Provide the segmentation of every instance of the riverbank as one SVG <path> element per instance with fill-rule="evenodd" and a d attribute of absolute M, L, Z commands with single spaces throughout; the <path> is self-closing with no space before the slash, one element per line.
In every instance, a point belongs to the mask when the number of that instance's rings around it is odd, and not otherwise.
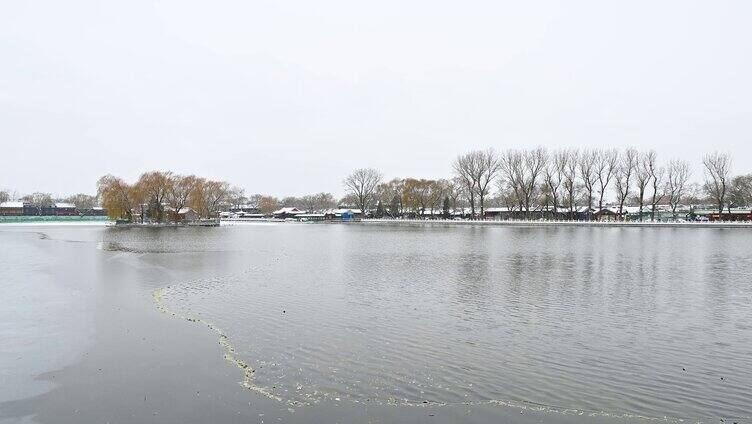
<path fill-rule="evenodd" d="M 105 225 L 112 222 L 108 217 L 104 216 L 0 216 L 0 225 L 6 225 L 10 224 L 19 225 L 59 225 L 74 224 L 97 225 Z"/>
<path fill-rule="evenodd" d="M 447 220 L 442 219 L 432 220 L 408 219 L 368 219 L 360 221 L 366 224 L 385 225 L 473 225 L 519 227 L 611 227 L 656 228 L 737 228 L 752 229 L 752 222 L 671 222 L 631 221 L 566 221 L 544 220 Z"/>

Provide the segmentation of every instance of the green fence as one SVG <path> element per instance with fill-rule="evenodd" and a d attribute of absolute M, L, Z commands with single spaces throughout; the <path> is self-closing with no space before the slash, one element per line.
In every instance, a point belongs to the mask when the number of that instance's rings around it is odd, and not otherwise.
<path fill-rule="evenodd" d="M 5 223 L 53 223 L 84 222 L 106 222 L 110 219 L 105 216 L 0 216 L 0 224 Z"/>

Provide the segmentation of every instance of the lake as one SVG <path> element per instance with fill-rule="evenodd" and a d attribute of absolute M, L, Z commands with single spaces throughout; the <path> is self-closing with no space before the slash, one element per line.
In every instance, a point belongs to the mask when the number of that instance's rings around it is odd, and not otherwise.
<path fill-rule="evenodd" d="M 323 418 L 340 418 L 336 404 L 350 410 L 400 411 L 430 407 L 534 412 L 546 422 L 562 422 L 579 414 L 637 421 L 658 418 L 716 421 L 721 417 L 748 420 L 752 413 L 752 233 L 745 229 L 661 228 L 529 228 L 437 225 L 300 224 L 282 223 L 203 228 L 0 228 L 0 265 L 12 270 L 4 283 L 12 306 L 1 314 L 0 338 L 17 343 L 18 348 L 0 350 L 0 366 L 17 385 L 14 393 L 0 392 L 11 417 L 34 416 L 54 399 L 59 403 L 65 388 L 87 378 L 92 388 L 100 384 L 79 367 L 68 385 L 37 387 L 27 377 L 85 363 L 87 352 L 96 351 L 101 363 L 113 365 L 114 345 L 134 345 L 110 334 L 120 329 L 105 317 L 120 316 L 145 329 L 160 325 L 186 334 L 170 344 L 186 354 L 207 349 L 219 363 L 202 371 L 249 398 L 281 410 L 321 411 Z M 22 316 L 40 316 L 35 327 L 25 334 L 17 324 Z M 156 368 L 166 358 L 164 352 L 151 358 L 146 350 L 141 354 Z M 58 363 L 39 365 L 44 352 L 53 353 Z M 186 362 L 176 369 L 194 373 L 197 365 Z M 17 354 L 32 359 L 19 372 Z M 53 343 L 54 338 L 76 341 L 63 348 Z M 35 285 L 46 288 L 43 295 L 32 289 Z"/>

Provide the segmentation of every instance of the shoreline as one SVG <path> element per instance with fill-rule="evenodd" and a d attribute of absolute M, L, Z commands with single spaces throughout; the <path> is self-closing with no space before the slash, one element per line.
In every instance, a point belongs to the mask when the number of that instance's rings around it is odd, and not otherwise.
<path fill-rule="evenodd" d="M 752 222 L 675 222 L 629 221 L 625 222 L 613 221 L 564 221 L 510 220 L 451 220 L 439 219 L 431 220 L 409 219 L 366 219 L 359 222 L 368 224 L 383 225 L 471 225 L 517 227 L 586 227 L 617 228 L 627 227 L 638 228 L 737 228 L 752 229 Z"/>

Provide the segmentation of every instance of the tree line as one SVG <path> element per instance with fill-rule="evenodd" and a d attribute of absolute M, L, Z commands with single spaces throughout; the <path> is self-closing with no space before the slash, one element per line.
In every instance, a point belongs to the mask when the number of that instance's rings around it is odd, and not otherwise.
<path fill-rule="evenodd" d="M 216 216 L 221 205 L 243 190 L 232 187 L 226 182 L 207 179 L 193 175 L 181 175 L 166 171 L 151 171 L 143 173 L 135 183 L 130 184 L 118 177 L 111 175 L 104 175 L 97 183 L 97 196 L 111 218 L 132 221 L 145 217 L 157 222 L 176 221 L 180 220 L 180 211 L 188 207 L 202 218 L 211 218 Z"/>
<path fill-rule="evenodd" d="M 132 184 L 112 175 L 103 176 L 97 183 L 97 196 L 79 194 L 62 199 L 53 199 L 50 194 L 39 192 L 20 197 L 25 202 L 41 207 L 60 201 L 72 203 L 80 210 L 88 210 L 100 203 L 112 218 L 131 220 L 144 216 L 159 222 L 179 219 L 177 212 L 184 208 L 191 208 L 201 217 L 208 218 L 235 205 L 242 205 L 267 215 L 282 207 L 294 207 L 311 212 L 342 206 L 356 208 L 378 217 L 445 215 L 468 209 L 471 217 L 482 217 L 489 206 L 507 206 L 518 218 L 532 218 L 546 215 L 574 219 L 579 209 L 598 210 L 613 204 L 621 217 L 626 206 L 638 207 L 640 219 L 645 215 L 655 219 L 658 204 L 668 205 L 675 216 L 680 205 L 712 204 L 719 212 L 732 207 L 752 207 L 752 174 L 731 176 L 731 156 L 716 152 L 704 155 L 702 159 L 702 182 L 692 182 L 692 171 L 689 163 L 678 158 L 660 162 L 655 151 L 639 151 L 635 149 L 537 149 L 475 150 L 459 155 L 452 161 L 450 177 L 434 179 L 414 178 L 395 178 L 385 182 L 382 172 L 372 168 L 356 169 L 343 180 L 344 197 L 338 200 L 330 193 L 323 192 L 297 197 L 278 197 L 260 194 L 245 196 L 244 191 L 227 183 L 190 175 L 181 175 L 166 171 L 145 172 Z M 6 191 L 0 191 L 0 202 L 20 198 Z"/>
<path fill-rule="evenodd" d="M 30 205 L 38 210 L 52 205 L 56 203 L 66 203 L 73 204 L 78 211 L 83 212 L 91 211 L 98 203 L 96 196 L 81 193 L 65 197 L 54 197 L 51 193 L 37 192 L 20 196 L 7 190 L 0 190 L 0 203 L 10 201 L 16 199 Z"/>
<path fill-rule="evenodd" d="M 633 148 L 619 149 L 561 149 L 553 150 L 539 147 L 530 149 L 510 149 L 499 152 L 493 149 L 476 150 L 457 156 L 452 163 L 451 178 L 433 180 L 409 178 L 398 178 L 384 183 L 382 173 L 372 168 L 357 169 L 343 180 L 347 200 L 362 210 L 375 210 L 375 215 L 401 216 L 408 213 L 420 216 L 440 210 L 445 215 L 460 208 L 469 208 L 471 217 L 483 216 L 488 205 L 503 206 L 515 211 L 519 218 L 531 218 L 546 213 L 553 216 L 574 218 L 579 208 L 586 207 L 588 211 L 602 209 L 609 204 L 615 205 L 621 217 L 626 206 L 639 207 L 639 216 L 648 215 L 654 220 L 660 204 L 667 204 L 675 216 L 681 204 L 713 204 L 719 212 L 732 207 L 752 206 L 752 174 L 731 177 L 731 157 L 727 154 L 715 152 L 702 157 L 703 183 L 691 183 L 692 174 L 690 163 L 676 158 L 661 163 L 655 151 L 639 151 Z"/>

